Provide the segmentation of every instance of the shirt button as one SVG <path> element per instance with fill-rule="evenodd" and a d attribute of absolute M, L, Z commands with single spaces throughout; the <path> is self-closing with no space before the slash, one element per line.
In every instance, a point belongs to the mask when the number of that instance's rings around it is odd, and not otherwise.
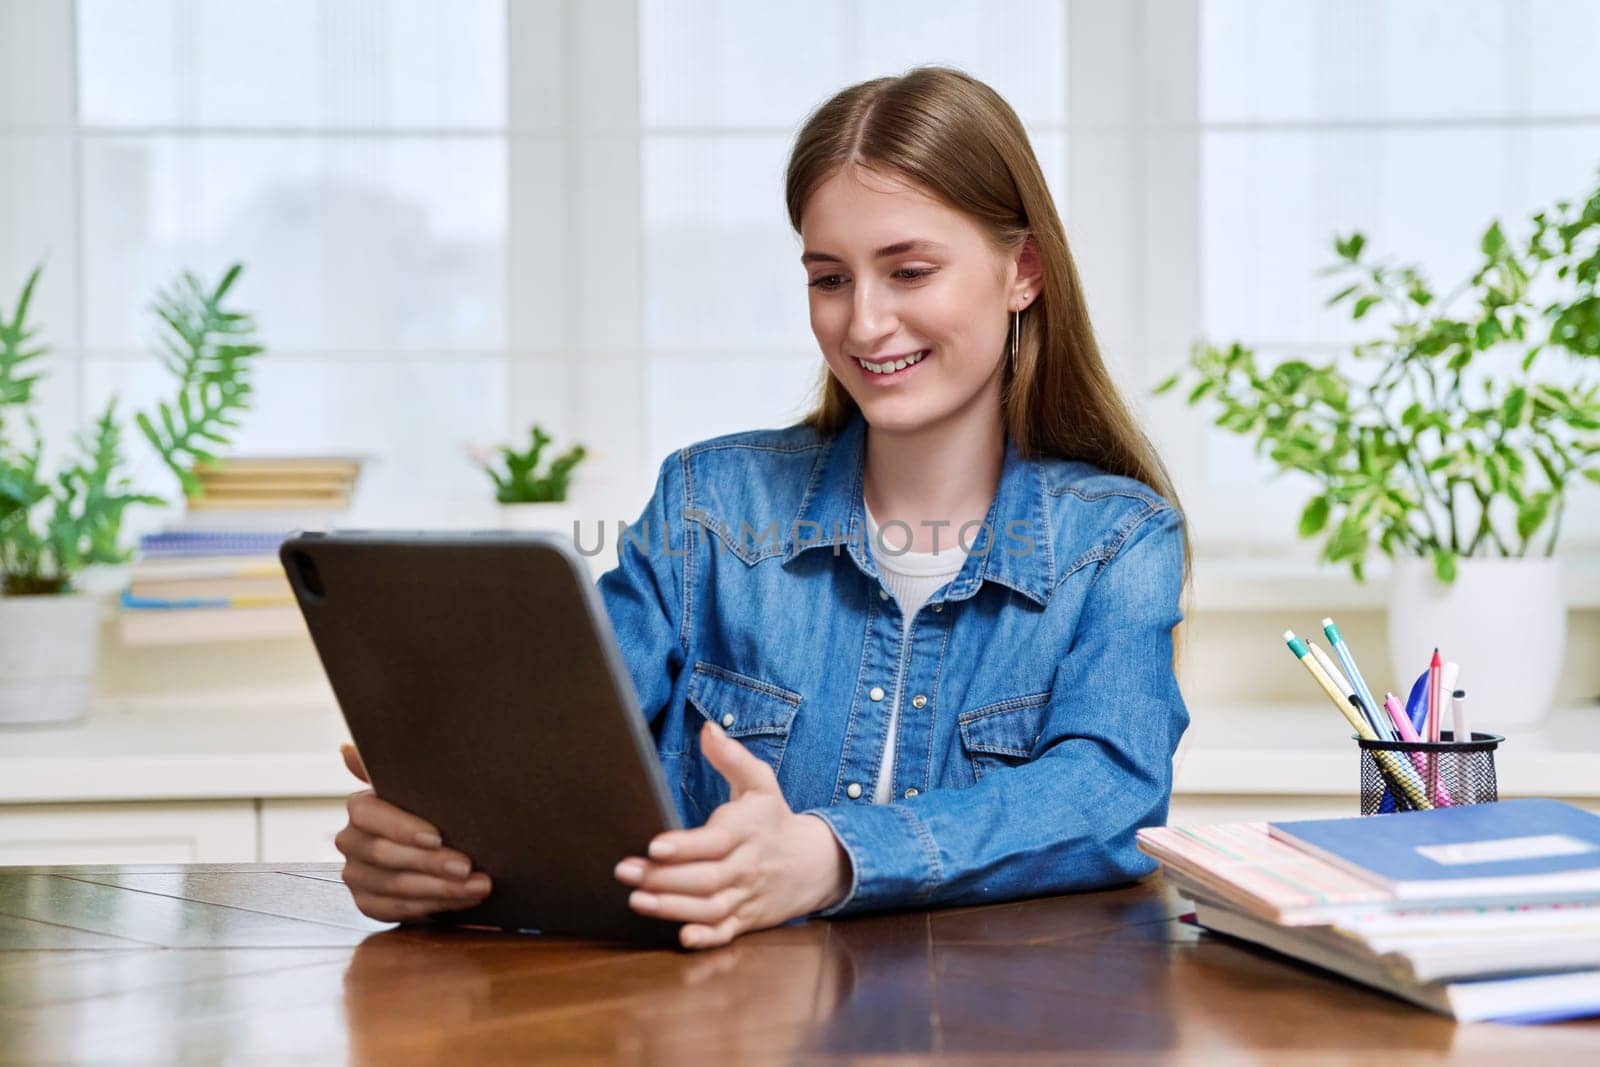
<path fill-rule="evenodd" d="M 873 702 L 878 702 L 883 700 L 885 695 L 884 689 L 874 685 L 869 691 L 868 696 Z"/>
<path fill-rule="evenodd" d="M 731 727 L 736 720 L 734 715 L 730 713 L 723 716 L 721 720 L 721 724 L 724 728 Z"/>
<path fill-rule="evenodd" d="M 927 702 L 926 696 L 922 694 L 916 694 L 912 700 L 912 706 L 917 709 L 921 709 L 926 706 Z"/>
<path fill-rule="evenodd" d="M 890 598 L 890 594 L 887 590 L 880 588 L 879 593 L 880 599 L 886 601 Z"/>
<path fill-rule="evenodd" d="M 907 799 L 917 796 L 919 792 L 914 786 L 906 789 L 903 795 Z"/>
<path fill-rule="evenodd" d="M 937 603 L 932 606 L 932 610 L 936 613 L 942 612 L 944 605 L 941 603 Z"/>
<path fill-rule="evenodd" d="M 861 796 L 863 791 L 861 785 L 857 783 L 851 783 L 846 790 L 847 796 L 851 799 L 857 799 Z"/>

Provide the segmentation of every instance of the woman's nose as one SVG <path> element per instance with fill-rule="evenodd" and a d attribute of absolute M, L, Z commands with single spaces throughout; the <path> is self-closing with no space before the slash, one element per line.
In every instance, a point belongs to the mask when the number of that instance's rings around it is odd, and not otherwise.
<path fill-rule="evenodd" d="M 893 332 L 897 325 L 891 295 L 879 287 L 871 285 L 858 285 L 853 297 L 849 327 L 850 341 L 866 348 L 865 354 L 872 355 L 872 345 L 879 339 Z"/>

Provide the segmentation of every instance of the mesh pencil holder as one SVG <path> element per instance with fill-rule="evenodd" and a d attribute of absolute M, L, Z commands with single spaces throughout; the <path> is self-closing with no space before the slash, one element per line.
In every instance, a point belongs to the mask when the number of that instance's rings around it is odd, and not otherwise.
<path fill-rule="evenodd" d="M 1498 798 L 1494 751 L 1504 739 L 1501 735 L 1473 732 L 1470 741 L 1456 744 L 1450 731 L 1444 731 L 1438 743 L 1371 740 L 1355 737 L 1360 750 L 1361 778 L 1361 815 L 1366 815 L 1495 802 Z"/>

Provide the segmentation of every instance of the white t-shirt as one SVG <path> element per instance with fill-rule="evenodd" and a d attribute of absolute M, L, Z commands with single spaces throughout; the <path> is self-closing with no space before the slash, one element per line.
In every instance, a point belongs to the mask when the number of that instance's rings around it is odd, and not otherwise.
<path fill-rule="evenodd" d="M 870 511 L 866 508 L 866 517 L 869 545 L 886 584 L 900 606 L 905 620 L 903 637 L 908 636 L 912 619 L 932 595 L 956 576 L 965 563 L 966 555 L 953 529 L 940 529 L 938 551 L 931 553 L 896 552 L 896 546 L 905 543 L 905 529 L 892 525 L 884 547 L 879 544 L 879 529 Z M 897 683 L 894 691 L 887 739 L 874 790 L 873 802 L 890 803 L 899 712 L 902 704 L 902 686 Z M 947 536 L 951 544 L 942 543 Z"/>

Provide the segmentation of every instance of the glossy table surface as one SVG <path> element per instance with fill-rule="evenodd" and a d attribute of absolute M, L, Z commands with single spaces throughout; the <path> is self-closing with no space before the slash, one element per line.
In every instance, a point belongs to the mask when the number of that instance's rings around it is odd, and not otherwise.
<path fill-rule="evenodd" d="M 1179 923 L 1187 905 L 1158 880 L 1110 891 L 987 906 L 802 924 L 746 936 L 727 948 L 701 953 L 616 948 L 581 942 L 375 923 L 356 912 L 333 864 L 169 866 L 0 868 L 0 1063 L 477 1063 L 481 1062 L 774 1063 L 861 1060 L 1021 1062 L 1078 1054 L 1098 1062 L 1493 1062 L 1544 1054 L 1563 1062 L 1600 1061 L 1600 1022 L 1531 1027 L 1456 1024 L 1377 993 Z"/>

